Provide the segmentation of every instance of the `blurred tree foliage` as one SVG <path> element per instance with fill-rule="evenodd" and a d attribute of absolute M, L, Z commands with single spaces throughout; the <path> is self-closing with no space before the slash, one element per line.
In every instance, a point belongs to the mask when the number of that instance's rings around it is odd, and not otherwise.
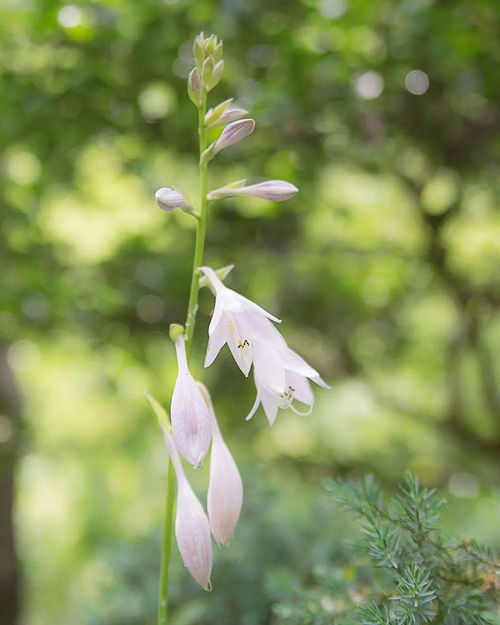
<path fill-rule="evenodd" d="M 10 496 L 13 471 L 22 435 L 24 454 L 17 473 L 19 548 L 27 569 L 28 624 L 64 621 L 74 592 L 64 580 L 94 575 L 102 547 L 148 536 L 160 519 L 163 457 L 161 443 L 141 398 L 144 388 L 168 401 L 174 365 L 165 327 L 184 318 L 193 239 L 189 216 L 161 214 L 151 199 L 156 187 L 174 184 L 196 198 L 195 113 L 184 92 L 193 36 L 203 28 L 225 40 L 227 72 L 217 93 L 221 99 L 234 96 L 256 116 L 257 129 L 250 139 L 218 158 L 211 181 L 214 186 L 245 176 L 288 179 L 302 192 L 285 206 L 251 200 L 219 202 L 211 217 L 207 261 L 214 265 L 237 263 L 230 283 L 283 317 L 286 336 L 334 385 L 307 420 L 286 413 L 270 431 L 261 420 L 251 446 L 238 406 L 252 401 L 251 389 L 227 359 L 205 373 L 239 457 L 297 485 L 329 473 L 371 470 L 389 482 L 408 465 L 431 482 L 449 482 L 463 525 L 497 542 L 498 502 L 482 488 L 497 487 L 500 444 L 500 398 L 498 389 L 500 216 L 498 210 L 500 16 L 496 0 L 373 0 L 271 0 L 107 0 L 67 3 L 51 0 L 4 0 L 0 8 L 0 104 L 1 248 L 0 336 L 7 362 L 21 384 L 26 428 L 21 428 L 14 382 L 2 386 L 0 445 L 3 491 L 0 546 L 11 554 Z M 203 295 L 197 345 L 201 357 L 211 298 Z M 11 598 L 16 569 L 8 566 L 0 593 Z"/>

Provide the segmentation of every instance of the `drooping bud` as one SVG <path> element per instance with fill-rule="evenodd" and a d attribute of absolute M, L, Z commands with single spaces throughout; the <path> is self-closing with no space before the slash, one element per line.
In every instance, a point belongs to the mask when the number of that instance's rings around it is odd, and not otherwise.
<path fill-rule="evenodd" d="M 290 199 L 299 190 L 294 185 L 285 181 L 277 180 L 272 180 L 259 183 L 253 185 L 236 187 L 229 185 L 213 191 L 208 194 L 207 198 L 211 200 L 219 198 L 241 195 L 252 196 L 273 201 L 282 201 Z"/>
<path fill-rule="evenodd" d="M 200 74 L 197 68 L 193 68 L 190 73 L 188 79 L 187 88 L 188 92 L 188 96 L 195 106 L 200 107 L 202 100 L 202 83 L 201 79 Z"/>
<path fill-rule="evenodd" d="M 219 545 L 227 545 L 234 534 L 236 526 L 240 516 L 243 499 L 243 484 L 236 464 L 221 434 L 208 391 L 205 386 L 199 383 L 210 412 L 213 438 L 210 463 L 210 475 L 207 499 L 207 506 L 212 534 Z"/>
<path fill-rule="evenodd" d="M 176 541 L 183 561 L 193 578 L 205 590 L 211 590 L 210 579 L 212 564 L 212 550 L 209 521 L 197 497 L 193 491 L 184 473 L 172 436 L 164 428 L 163 432 L 166 447 L 176 474 L 177 482 L 177 500 L 175 526 Z"/>
<path fill-rule="evenodd" d="M 155 198 L 159 207 L 164 210 L 169 211 L 179 208 L 189 207 L 189 204 L 181 193 L 172 188 L 159 188 L 155 194 Z"/>
<path fill-rule="evenodd" d="M 211 421 L 208 409 L 198 386 L 190 373 L 187 362 L 184 337 L 181 333 L 175 341 L 178 366 L 178 372 L 171 403 L 171 417 L 174 441 L 180 454 L 195 467 L 199 467 L 208 450 L 211 440 Z"/>
<path fill-rule="evenodd" d="M 255 127 L 255 120 L 248 118 L 250 119 L 242 119 L 231 123 L 225 127 L 219 138 L 214 145 L 214 154 L 241 141 L 252 133 Z"/>

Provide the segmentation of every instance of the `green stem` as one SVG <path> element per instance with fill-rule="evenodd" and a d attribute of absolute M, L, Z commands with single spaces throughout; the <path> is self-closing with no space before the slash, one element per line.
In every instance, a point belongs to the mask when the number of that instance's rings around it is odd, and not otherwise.
<path fill-rule="evenodd" d="M 167 471 L 167 489 L 165 502 L 164 521 L 162 543 L 162 554 L 160 575 L 159 588 L 158 619 L 158 625 L 166 625 L 168 622 L 168 606 L 169 584 L 169 569 L 173 530 L 173 523 L 175 503 L 175 483 L 176 485 L 175 473 L 171 462 L 169 460 Z"/>
<path fill-rule="evenodd" d="M 200 177 L 200 215 L 197 221 L 196 237 L 187 316 L 185 326 L 186 351 L 189 356 L 195 324 L 198 305 L 199 277 L 197 270 L 203 263 L 203 259 L 206 233 L 207 217 L 208 167 L 206 162 L 202 162 L 201 157 L 207 146 L 207 133 L 204 121 L 206 110 L 206 95 L 204 93 L 202 103 L 199 109 L 199 139 L 200 161 L 199 167 Z M 172 465 L 169 460 L 168 466 L 167 489 L 164 522 L 159 592 L 158 617 L 157 625 L 167 625 L 168 621 L 169 569 L 173 528 L 173 522 L 175 503 L 175 477 Z"/>
<path fill-rule="evenodd" d="M 201 156 L 207 147 L 207 133 L 204 121 L 206 110 L 206 95 L 204 92 L 202 103 L 199 109 L 199 145 L 200 161 L 199 165 L 200 185 L 200 198 L 199 209 L 200 215 L 197 221 L 195 248 L 190 291 L 187 315 L 185 326 L 186 348 L 188 356 L 190 352 L 198 307 L 199 277 L 197 270 L 203 263 L 203 259 L 206 233 L 207 217 L 208 168 L 207 162 L 202 162 Z"/>

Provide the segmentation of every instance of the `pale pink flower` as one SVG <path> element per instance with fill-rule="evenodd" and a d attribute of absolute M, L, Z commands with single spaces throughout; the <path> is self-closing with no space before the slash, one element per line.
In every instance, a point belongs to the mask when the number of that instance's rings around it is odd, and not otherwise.
<path fill-rule="evenodd" d="M 163 429 L 165 444 L 175 472 L 177 481 L 177 498 L 175 528 L 176 541 L 184 564 L 197 583 L 205 590 L 211 590 L 210 579 L 212 564 L 212 550 L 209 521 L 197 497 L 193 491 L 185 475 L 172 437 L 167 430 Z"/>
<path fill-rule="evenodd" d="M 251 134 L 255 127 L 255 120 L 248 118 L 250 119 L 243 119 L 229 123 L 224 129 L 220 136 L 213 146 L 213 155 L 217 154 L 218 152 L 239 142 Z"/>
<path fill-rule="evenodd" d="M 184 337 L 180 335 L 175 341 L 178 366 L 178 372 L 171 403 L 171 416 L 174 441 L 180 454 L 195 467 L 199 466 L 207 452 L 211 441 L 211 427 L 209 411 L 198 386 L 189 371 L 187 361 Z"/>
<path fill-rule="evenodd" d="M 240 474 L 236 464 L 222 436 L 208 391 L 200 382 L 201 387 L 211 415 L 212 433 L 212 441 L 210 465 L 210 475 L 207 499 L 207 507 L 212 533 L 218 544 L 226 545 L 234 535 L 235 530 L 241 511 L 243 499 L 243 486 Z"/>
<path fill-rule="evenodd" d="M 252 196 L 273 201 L 282 201 L 290 199 L 299 190 L 294 185 L 288 182 L 279 180 L 271 180 L 251 185 L 235 187 L 228 186 L 217 189 L 208 194 L 208 199 L 211 200 L 224 197 L 229 197 L 241 195 Z"/>

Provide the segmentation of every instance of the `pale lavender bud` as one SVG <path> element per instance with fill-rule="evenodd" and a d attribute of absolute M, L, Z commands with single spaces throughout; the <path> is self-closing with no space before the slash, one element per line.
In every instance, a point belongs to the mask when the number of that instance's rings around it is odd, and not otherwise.
<path fill-rule="evenodd" d="M 207 506 L 212 534 L 219 545 L 227 545 L 234 535 L 235 529 L 240 516 L 243 499 L 243 484 L 236 464 L 221 434 L 208 391 L 200 382 L 199 384 L 210 411 L 213 437 L 210 464 L 210 475 L 207 499 Z"/>
<path fill-rule="evenodd" d="M 201 79 L 200 74 L 197 68 L 193 68 L 190 72 L 187 85 L 188 95 L 192 102 L 198 107 L 199 107 L 202 101 L 202 83 Z"/>
<path fill-rule="evenodd" d="M 172 436 L 164 428 L 163 432 L 166 447 L 176 474 L 178 491 L 177 496 L 175 527 L 176 540 L 183 562 L 197 583 L 205 590 L 211 590 L 210 579 L 212 564 L 212 550 L 209 521 L 198 499 L 192 489 L 184 473 Z"/>
<path fill-rule="evenodd" d="M 228 186 L 213 191 L 208 194 L 208 199 L 211 200 L 224 197 L 230 197 L 240 195 L 252 196 L 273 201 L 282 201 L 290 199 L 299 190 L 294 185 L 285 181 L 277 180 L 272 180 L 259 183 L 253 185 L 236 187 Z"/>
<path fill-rule="evenodd" d="M 169 211 L 173 210 L 177 208 L 183 208 L 188 206 L 188 203 L 182 194 L 174 189 L 170 188 L 161 188 L 156 191 L 155 196 L 158 206 L 164 210 Z"/>
<path fill-rule="evenodd" d="M 245 115 L 249 112 L 247 110 L 236 106 L 232 107 L 229 107 L 221 116 L 217 121 L 217 125 L 224 125 L 239 119 Z"/>
<path fill-rule="evenodd" d="M 178 372 L 171 403 L 171 416 L 173 435 L 176 446 L 182 456 L 195 467 L 199 467 L 208 450 L 211 440 L 211 419 L 209 411 L 198 386 L 188 370 L 184 337 L 179 335 L 175 342 L 178 366 Z"/>
<path fill-rule="evenodd" d="M 225 148 L 232 146 L 245 138 L 251 134 L 255 127 L 255 121 L 252 119 L 244 119 L 230 123 L 227 127 L 225 127 L 221 135 L 214 145 L 214 154 Z"/>

